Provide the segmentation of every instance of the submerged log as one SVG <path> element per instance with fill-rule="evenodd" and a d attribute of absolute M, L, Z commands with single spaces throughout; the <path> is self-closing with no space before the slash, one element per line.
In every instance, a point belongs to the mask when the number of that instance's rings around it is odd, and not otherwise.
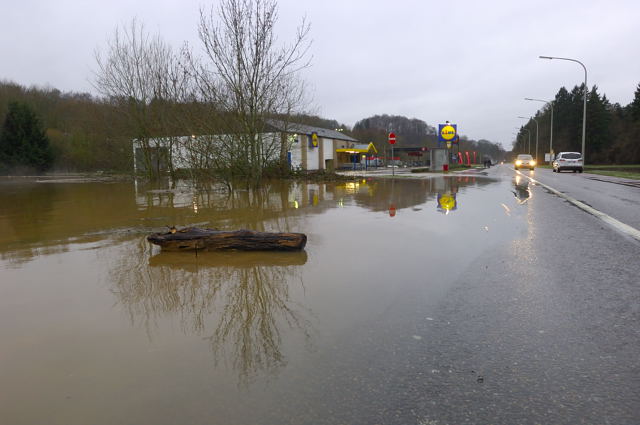
<path fill-rule="evenodd" d="M 228 250 L 261 251 L 273 250 L 280 251 L 294 251 L 301 250 L 305 247 L 307 239 L 306 235 L 301 233 L 271 233 L 246 230 L 228 231 L 192 227 L 179 230 L 173 228 L 164 233 L 156 233 L 147 237 L 147 241 L 160 246 L 163 250 L 170 251 Z"/>

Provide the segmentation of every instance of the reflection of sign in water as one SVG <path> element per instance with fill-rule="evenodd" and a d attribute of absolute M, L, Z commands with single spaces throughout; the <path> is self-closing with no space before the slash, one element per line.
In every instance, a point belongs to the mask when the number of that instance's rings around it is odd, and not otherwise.
<path fill-rule="evenodd" d="M 443 194 L 438 193 L 437 198 L 437 207 L 438 211 L 446 213 L 457 209 L 457 204 L 456 195 L 448 192 Z"/>
<path fill-rule="evenodd" d="M 457 124 L 452 124 L 446 123 L 448 124 L 439 124 L 439 142 L 452 142 L 456 139 L 457 131 Z"/>

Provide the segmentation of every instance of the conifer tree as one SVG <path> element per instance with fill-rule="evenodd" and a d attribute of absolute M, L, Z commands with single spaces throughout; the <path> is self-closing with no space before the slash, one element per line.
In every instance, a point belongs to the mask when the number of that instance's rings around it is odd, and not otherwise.
<path fill-rule="evenodd" d="M 49 140 L 45 133 L 39 120 L 35 113 L 26 103 L 13 102 L 9 104 L 7 114 L 0 132 L 0 163 L 7 169 L 14 169 L 18 167 L 27 167 L 32 168 L 39 172 L 45 171 L 51 167 L 53 160 L 53 155 Z"/>
<path fill-rule="evenodd" d="M 602 160 L 598 154 L 605 149 L 611 144 L 611 131 L 610 127 L 612 118 L 611 111 L 611 106 L 605 94 L 602 98 L 598 92 L 598 88 L 594 85 L 588 94 L 587 117 L 587 144 L 588 156 L 592 156 L 597 161 Z"/>
<path fill-rule="evenodd" d="M 633 101 L 629 104 L 629 108 L 631 115 L 633 121 L 640 121 L 640 83 L 639 83 L 636 89 Z"/>

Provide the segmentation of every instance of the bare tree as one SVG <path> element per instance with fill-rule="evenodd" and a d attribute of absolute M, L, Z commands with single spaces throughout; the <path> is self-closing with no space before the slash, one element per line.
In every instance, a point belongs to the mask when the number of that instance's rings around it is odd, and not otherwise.
<path fill-rule="evenodd" d="M 235 175 L 244 177 L 256 185 L 262 177 L 266 167 L 286 159 L 286 140 L 265 135 L 267 117 L 288 116 L 304 106 L 304 86 L 299 78 L 299 72 L 309 65 L 308 51 L 310 46 L 308 39 L 310 25 L 303 19 L 291 44 L 278 46 L 274 30 L 277 19 L 277 4 L 275 0 L 222 0 L 217 9 L 200 10 L 199 35 L 204 51 L 204 59 L 192 62 L 200 97 L 205 102 L 216 107 L 223 119 L 220 123 L 227 137 L 218 144 L 217 159 L 223 162 L 219 166 L 228 168 Z"/>
<path fill-rule="evenodd" d="M 169 132 L 173 118 L 171 108 L 189 96 L 191 85 L 191 77 L 179 61 L 179 57 L 169 45 L 161 39 L 159 35 L 151 36 L 145 31 L 144 26 L 134 19 L 126 26 L 116 29 L 113 36 L 107 43 L 105 54 L 96 49 L 95 56 L 97 67 L 93 84 L 101 94 L 120 106 L 130 124 L 132 136 L 140 142 L 147 171 L 152 177 L 159 168 L 158 164 L 153 166 L 152 162 L 164 160 L 173 174 L 172 159 L 161 155 L 172 155 L 172 138 L 168 139 L 167 150 L 161 151 L 151 147 L 149 141 L 152 136 Z"/>

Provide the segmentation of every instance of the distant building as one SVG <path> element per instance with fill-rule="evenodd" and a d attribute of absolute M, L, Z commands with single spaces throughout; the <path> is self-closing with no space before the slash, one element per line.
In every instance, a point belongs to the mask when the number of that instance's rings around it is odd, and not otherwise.
<path fill-rule="evenodd" d="M 267 120 L 267 130 L 262 137 L 269 143 L 284 139 L 287 143 L 287 161 L 292 169 L 305 170 L 332 170 L 338 168 L 351 168 L 354 162 L 360 163 L 361 155 L 375 150 L 372 144 L 366 145 L 359 144 L 357 140 L 339 131 L 277 120 Z M 206 163 L 207 158 L 196 157 L 196 150 L 190 148 L 193 144 L 222 143 L 227 136 L 222 134 L 213 136 L 184 136 L 149 139 L 146 147 L 138 140 L 133 140 L 132 146 L 134 157 L 134 171 L 145 171 L 149 161 L 154 169 L 159 172 L 168 170 L 170 162 L 174 169 L 187 169 L 193 162 Z M 149 151 L 146 160 L 144 153 L 145 149 Z M 274 151 L 274 159 L 278 156 Z"/>
<path fill-rule="evenodd" d="M 358 144 L 358 140 L 346 135 L 340 131 L 294 123 L 288 123 L 276 120 L 267 121 L 270 128 L 285 135 L 289 141 L 288 160 L 292 169 L 311 170 L 330 170 L 349 167 L 352 162 L 351 155 L 347 154 L 343 149 L 352 149 Z"/>

